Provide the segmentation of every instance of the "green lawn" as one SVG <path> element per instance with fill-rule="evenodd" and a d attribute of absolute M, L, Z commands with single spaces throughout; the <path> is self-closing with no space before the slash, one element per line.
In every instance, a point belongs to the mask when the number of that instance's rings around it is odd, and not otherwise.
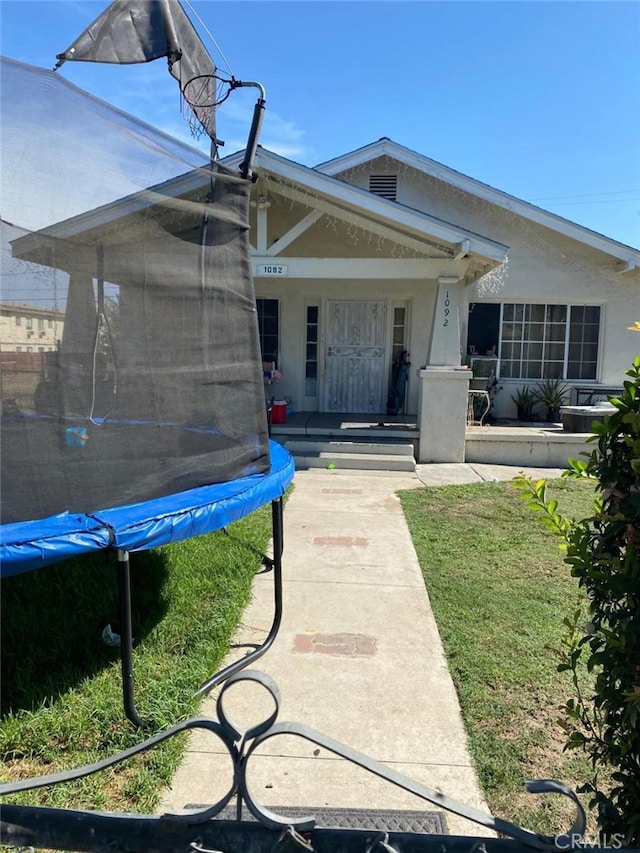
<path fill-rule="evenodd" d="M 123 716 L 119 649 L 105 647 L 101 637 L 104 626 L 117 620 L 118 606 L 114 554 L 84 557 L 2 581 L 2 710 L 0 725 L 1 778 L 5 781 L 57 771 L 90 763 L 137 743 L 142 737 Z M 252 579 L 262 563 L 254 548 L 265 551 L 271 532 L 271 508 L 267 506 L 229 528 L 230 536 L 220 531 L 131 557 L 136 702 L 140 717 L 151 722 L 153 731 L 162 729 L 196 713 L 199 703 L 194 694 L 199 684 L 218 669 L 251 594 Z M 180 759 L 183 742 L 178 738 L 121 766 L 75 783 L 59 785 L 22 795 L 19 802 L 143 812 L 153 811 L 162 787 L 169 782 Z"/>
<path fill-rule="evenodd" d="M 575 788 L 587 777 L 589 766 L 580 754 L 563 752 L 564 736 L 557 722 L 558 707 L 570 694 L 569 678 L 559 675 L 547 644 L 557 646 L 563 631 L 562 619 L 577 605 L 578 587 L 564 562 L 559 540 L 542 528 L 510 483 L 485 483 L 402 492 L 401 499 L 461 704 L 471 750 L 483 790 L 493 813 L 541 832 L 565 831 L 572 821 L 572 807 L 559 797 L 528 795 L 523 788 L 525 779 L 556 778 Z M 593 495 L 591 484 L 559 479 L 549 484 L 549 496 L 558 499 L 565 516 L 581 517 L 591 514 Z"/>

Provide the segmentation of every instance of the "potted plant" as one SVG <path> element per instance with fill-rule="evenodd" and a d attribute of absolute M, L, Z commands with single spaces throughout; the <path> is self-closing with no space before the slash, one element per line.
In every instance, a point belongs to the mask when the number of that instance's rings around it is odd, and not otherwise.
<path fill-rule="evenodd" d="M 553 379 L 549 378 L 543 380 L 536 385 L 533 391 L 535 399 L 545 405 L 547 409 L 546 422 L 558 422 L 560 419 L 560 408 L 565 401 L 570 391 L 570 386 L 558 378 Z"/>
<path fill-rule="evenodd" d="M 527 384 L 517 390 L 511 397 L 512 401 L 516 404 L 517 410 L 517 417 L 518 421 L 532 421 L 533 406 L 537 399 Z"/>

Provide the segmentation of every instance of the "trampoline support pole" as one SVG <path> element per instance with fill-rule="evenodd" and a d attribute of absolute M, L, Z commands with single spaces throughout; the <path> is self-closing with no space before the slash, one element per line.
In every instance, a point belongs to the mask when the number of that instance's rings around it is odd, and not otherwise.
<path fill-rule="evenodd" d="M 274 642 L 281 624 L 283 599 L 282 570 L 281 560 L 283 551 L 283 501 L 282 497 L 272 501 L 272 526 L 274 589 L 274 616 L 271 628 L 264 642 L 246 656 L 224 668 L 212 676 L 200 686 L 195 694 L 199 695 L 207 693 L 232 675 L 250 665 L 264 654 Z"/>
<path fill-rule="evenodd" d="M 120 644 L 122 671 L 122 682 L 124 709 L 127 717 L 137 728 L 141 728 L 145 725 L 135 709 L 133 664 L 133 643 L 131 605 L 130 567 L 129 554 L 127 550 L 117 549 L 117 562 L 120 620 Z"/>

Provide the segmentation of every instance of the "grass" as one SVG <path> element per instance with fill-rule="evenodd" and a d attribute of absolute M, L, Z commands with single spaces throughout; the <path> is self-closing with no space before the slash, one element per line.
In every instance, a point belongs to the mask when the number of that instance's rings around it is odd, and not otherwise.
<path fill-rule="evenodd" d="M 142 737 L 123 716 L 119 650 L 105 646 L 100 635 L 108 623 L 117 628 L 118 601 L 114 555 L 90 555 L 2 581 L 2 703 L 0 725 L 1 778 L 5 782 L 88 764 L 137 743 Z M 267 547 L 271 531 L 271 508 L 267 506 L 229 527 L 229 535 L 221 531 L 131 556 L 136 705 L 141 717 L 157 731 L 195 714 L 199 703 L 194 694 L 199 684 L 218 669 L 251 595 L 252 580 L 261 563 L 259 553 Z M 176 737 L 147 754 L 80 781 L 42 789 L 12 798 L 13 802 L 122 811 L 153 812 L 163 787 L 169 783 L 182 755 L 184 740 Z"/>
<path fill-rule="evenodd" d="M 543 833 L 566 832 L 573 819 L 573 806 L 561 796 L 532 796 L 523 789 L 526 779 L 557 778 L 574 789 L 589 776 L 589 766 L 581 754 L 563 751 L 564 736 L 558 724 L 558 707 L 572 694 L 569 678 L 557 673 L 554 658 L 547 645 L 557 646 L 563 631 L 562 619 L 574 608 L 579 596 L 577 584 L 564 561 L 559 540 L 540 526 L 510 483 L 484 483 L 467 486 L 453 486 L 401 493 L 402 504 L 420 562 L 449 665 L 458 692 L 471 752 L 489 807 L 494 814 Z M 558 499 L 562 513 L 577 519 L 591 514 L 594 493 L 589 483 L 560 480 L 549 482 L 548 495 Z"/>

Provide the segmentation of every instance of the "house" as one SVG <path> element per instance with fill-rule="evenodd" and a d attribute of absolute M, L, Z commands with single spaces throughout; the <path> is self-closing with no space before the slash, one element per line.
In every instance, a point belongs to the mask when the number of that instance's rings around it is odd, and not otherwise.
<path fill-rule="evenodd" d="M 266 393 L 292 401 L 294 412 L 365 415 L 375 424 L 385 420 L 394 360 L 408 351 L 410 361 L 401 411 L 416 424 L 419 462 L 457 462 L 465 460 L 469 391 L 497 381 L 493 413 L 498 418 L 516 417 L 513 392 L 544 377 L 564 377 L 574 390 L 619 387 L 636 350 L 636 336 L 625 329 L 640 316 L 640 252 L 512 197 L 385 138 L 311 169 L 259 147 L 250 199 L 249 235 L 262 361 L 281 377 Z M 65 245 L 103 243 L 111 247 L 105 260 L 105 306 L 120 303 L 117 240 L 135 211 L 157 217 L 163 246 L 169 233 L 198 235 L 200 203 L 207 195 L 209 181 L 202 154 L 184 146 L 160 168 L 149 168 L 149 139 L 159 132 L 136 123 L 136 136 L 144 153 L 130 157 L 127 134 L 95 134 L 86 168 L 96 160 L 119 165 L 115 177 L 96 185 L 73 178 L 74 192 L 85 192 L 73 202 L 46 179 L 29 178 L 47 191 L 47 202 L 21 189 L 22 171 L 14 170 L 16 188 L 6 196 L 29 215 L 3 220 L 3 302 L 19 303 L 12 289 L 13 264 L 24 261 L 36 284 L 47 292 L 39 305 L 50 310 L 69 293 L 88 293 L 81 276 L 95 276 L 96 248 L 88 249 L 86 264 L 65 259 Z M 171 312 L 160 308 L 151 320 L 163 359 L 173 362 L 167 340 L 174 321 Z M 94 371 L 91 336 L 73 346 L 86 349 L 84 373 Z M 88 97 L 77 90 L 65 109 L 83 110 Z M 236 174 L 243 152 L 222 160 Z M 32 69 L 32 98 L 40 97 L 39 72 Z M 168 278 L 166 265 L 152 272 L 159 280 Z M 77 160 L 69 156 L 63 165 L 77 173 Z M 37 160 L 42 176 L 49 174 L 40 151 Z M 170 214 L 171 199 L 179 200 L 180 214 Z M 174 152 L 175 140 L 162 137 L 162 145 Z M 73 312 L 77 318 L 85 310 L 80 302 Z M 41 108 L 53 109 L 51 95 Z M 78 151 L 87 147 L 79 134 Z"/>
<path fill-rule="evenodd" d="M 501 391 L 493 400 L 496 418 L 515 417 L 516 409 L 511 397 L 518 387 L 549 377 L 562 377 L 574 388 L 621 387 L 625 371 L 637 353 L 637 337 L 626 329 L 640 314 L 640 252 L 487 185 L 384 138 L 311 169 L 259 147 L 251 206 L 252 260 L 264 360 L 274 362 L 282 377 L 276 394 L 291 399 L 297 412 L 364 413 L 384 417 L 394 356 L 406 349 L 411 355 L 404 410 L 415 416 L 420 432 L 419 461 L 463 462 L 469 390 L 473 374 L 496 378 Z M 240 164 L 241 154 L 223 160 L 230 169 Z"/>

